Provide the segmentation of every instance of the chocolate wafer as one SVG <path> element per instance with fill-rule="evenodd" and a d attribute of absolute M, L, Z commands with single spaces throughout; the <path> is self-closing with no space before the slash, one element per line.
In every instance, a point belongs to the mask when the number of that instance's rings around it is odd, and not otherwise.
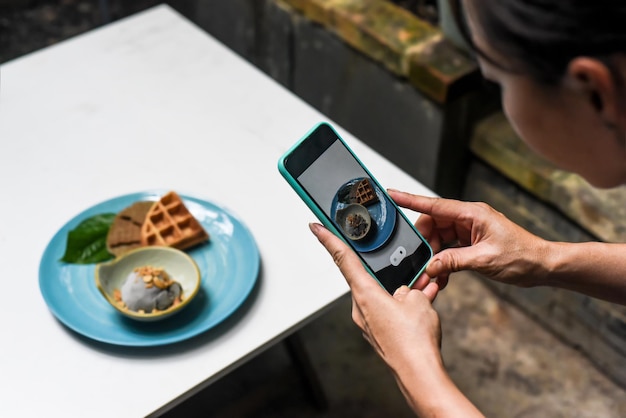
<path fill-rule="evenodd" d="M 117 214 L 109 230 L 107 237 L 107 250 L 113 255 L 118 256 L 130 250 L 141 246 L 141 229 L 147 214 L 154 203 L 150 201 L 141 201 L 134 203 Z"/>

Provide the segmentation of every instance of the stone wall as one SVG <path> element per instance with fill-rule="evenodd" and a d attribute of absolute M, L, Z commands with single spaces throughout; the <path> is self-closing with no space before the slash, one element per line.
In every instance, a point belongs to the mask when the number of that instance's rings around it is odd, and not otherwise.
<path fill-rule="evenodd" d="M 580 242 L 587 241 L 626 242 L 626 187 L 607 190 L 594 189 L 579 176 L 559 170 L 530 151 L 518 137 L 502 113 L 496 113 L 479 124 L 469 145 L 476 158 L 470 166 L 463 199 L 485 201 L 531 232 L 553 241 Z M 560 289 L 548 288 L 522 289 L 487 281 L 486 282 L 494 291 L 515 304 L 566 342 L 580 349 L 602 370 L 622 386 L 626 387 L 626 308 Z"/>

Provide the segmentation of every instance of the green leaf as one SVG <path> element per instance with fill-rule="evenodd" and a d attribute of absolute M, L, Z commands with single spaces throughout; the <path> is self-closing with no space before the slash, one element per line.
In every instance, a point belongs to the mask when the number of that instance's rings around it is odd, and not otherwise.
<path fill-rule="evenodd" d="M 106 238 L 111 225 L 116 215 L 115 213 L 106 213 L 93 216 L 83 221 L 74 229 L 68 232 L 68 236 L 66 250 L 64 255 L 60 260 L 67 263 L 82 264 L 88 264 L 102 262 L 114 258 L 107 250 L 106 245 Z"/>

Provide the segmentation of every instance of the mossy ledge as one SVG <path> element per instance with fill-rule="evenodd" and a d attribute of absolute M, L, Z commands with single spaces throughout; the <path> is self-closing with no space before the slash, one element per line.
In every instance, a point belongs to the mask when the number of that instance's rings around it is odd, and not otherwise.
<path fill-rule="evenodd" d="M 349 45 L 382 65 L 397 76 L 405 78 L 417 89 L 435 101 L 442 104 L 454 99 L 464 92 L 477 79 L 478 73 L 476 62 L 463 51 L 457 48 L 446 39 L 439 28 L 430 24 L 404 9 L 386 0 L 279 0 L 279 2 L 298 11 L 307 18 L 327 28 Z"/>

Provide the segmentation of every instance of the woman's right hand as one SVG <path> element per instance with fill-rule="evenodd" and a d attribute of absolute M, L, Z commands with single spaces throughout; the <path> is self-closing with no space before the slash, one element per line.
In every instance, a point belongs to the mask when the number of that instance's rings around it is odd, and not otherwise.
<path fill-rule="evenodd" d="M 389 194 L 399 206 L 422 213 L 416 223 L 416 227 L 433 248 L 435 255 L 426 269 L 426 274 L 432 278 L 436 278 L 441 290 L 447 283 L 450 273 L 463 270 L 474 270 L 494 280 L 523 287 L 531 287 L 544 281 L 547 273 L 544 262 L 547 252 L 549 243 L 523 229 L 486 204 L 420 196 L 389 189 Z"/>

